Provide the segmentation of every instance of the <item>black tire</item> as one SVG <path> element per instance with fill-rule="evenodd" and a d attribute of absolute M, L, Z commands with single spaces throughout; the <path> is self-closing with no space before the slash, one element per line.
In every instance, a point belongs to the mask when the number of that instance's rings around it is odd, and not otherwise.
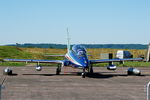
<path fill-rule="evenodd" d="M 56 70 L 56 75 L 60 75 L 60 69 L 58 67 Z"/>
<path fill-rule="evenodd" d="M 10 70 L 10 73 L 9 71 L 8 75 L 12 75 L 12 70 Z"/>
<path fill-rule="evenodd" d="M 93 68 L 91 66 L 90 70 L 90 74 L 93 74 Z"/>
<path fill-rule="evenodd" d="M 127 75 L 132 75 L 132 73 L 131 72 L 127 72 Z"/>

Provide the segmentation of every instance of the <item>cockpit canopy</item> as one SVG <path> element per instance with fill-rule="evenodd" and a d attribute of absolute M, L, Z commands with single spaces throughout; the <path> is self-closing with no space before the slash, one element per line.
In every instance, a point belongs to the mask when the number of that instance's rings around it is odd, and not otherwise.
<path fill-rule="evenodd" d="M 83 46 L 79 45 L 75 45 L 72 47 L 72 51 L 78 55 L 76 56 L 86 56 L 86 50 Z"/>

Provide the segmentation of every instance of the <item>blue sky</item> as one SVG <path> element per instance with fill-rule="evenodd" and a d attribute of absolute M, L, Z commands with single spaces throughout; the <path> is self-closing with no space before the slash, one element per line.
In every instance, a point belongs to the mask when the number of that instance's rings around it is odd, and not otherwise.
<path fill-rule="evenodd" d="M 146 44 L 150 42 L 150 0 L 0 0 L 0 45 L 16 43 L 58 43 L 65 44 L 67 43 L 66 38 L 66 29 L 68 26 L 69 30 L 71 39 L 71 43 L 76 44 L 84 43 L 84 44 L 88 43 L 93 44 L 120 44 L 133 43 Z"/>

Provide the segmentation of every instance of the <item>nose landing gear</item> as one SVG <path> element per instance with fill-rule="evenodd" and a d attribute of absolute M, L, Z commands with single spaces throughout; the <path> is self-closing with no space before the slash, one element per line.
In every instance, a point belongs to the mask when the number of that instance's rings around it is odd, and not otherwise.
<path fill-rule="evenodd" d="M 91 65 L 89 65 L 88 69 L 87 67 L 88 74 L 93 74 L 93 65 L 91 63 Z M 83 68 L 83 72 L 81 74 L 82 78 L 85 78 L 86 76 L 86 68 Z"/>
<path fill-rule="evenodd" d="M 85 68 L 84 68 L 82 73 L 81 74 L 82 78 L 85 78 L 86 75 Z"/>

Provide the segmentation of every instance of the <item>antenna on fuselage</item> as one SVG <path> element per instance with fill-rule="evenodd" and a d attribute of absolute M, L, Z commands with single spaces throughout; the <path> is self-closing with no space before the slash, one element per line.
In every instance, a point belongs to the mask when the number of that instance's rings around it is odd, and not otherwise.
<path fill-rule="evenodd" d="M 69 31 L 67 27 L 67 43 L 68 41 L 67 46 L 67 50 L 69 53 L 70 48 L 71 50 L 70 42 Z"/>

